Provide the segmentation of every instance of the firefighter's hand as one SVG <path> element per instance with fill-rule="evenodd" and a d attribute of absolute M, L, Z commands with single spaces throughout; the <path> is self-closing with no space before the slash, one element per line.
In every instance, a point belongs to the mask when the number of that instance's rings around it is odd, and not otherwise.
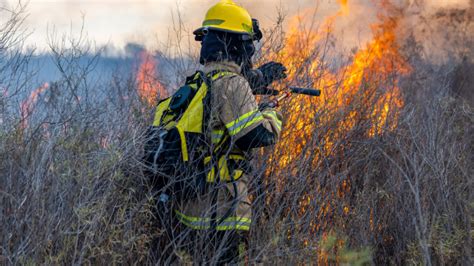
<path fill-rule="evenodd" d="M 286 67 L 282 64 L 278 62 L 271 61 L 271 62 L 266 63 L 259 67 L 258 69 L 262 74 L 263 77 L 261 86 L 265 87 L 269 86 L 272 82 L 283 79 L 287 77 L 286 71 L 287 71 Z"/>
<path fill-rule="evenodd" d="M 253 94 L 268 95 L 276 95 L 280 92 L 278 91 L 267 87 L 273 82 L 287 77 L 286 72 L 286 68 L 280 63 L 274 62 L 272 61 L 261 66 L 257 69 L 243 69 L 242 73 L 249 83 L 252 89 Z"/>

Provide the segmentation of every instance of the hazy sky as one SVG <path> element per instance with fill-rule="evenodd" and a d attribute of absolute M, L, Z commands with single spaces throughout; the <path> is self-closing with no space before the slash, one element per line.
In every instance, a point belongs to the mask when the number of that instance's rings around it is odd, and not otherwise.
<path fill-rule="evenodd" d="M 29 15 L 26 21 L 26 25 L 32 34 L 28 42 L 42 48 L 46 47 L 47 37 L 48 32 L 51 33 L 53 28 L 60 33 L 69 32 L 72 27 L 72 33 L 77 33 L 84 16 L 85 30 L 88 34 L 89 38 L 94 40 L 100 45 L 110 43 L 119 47 L 130 41 L 145 43 L 150 46 L 160 41 L 165 42 L 168 31 L 173 26 L 173 16 L 176 20 L 177 9 L 181 10 L 181 17 L 186 27 L 191 30 L 199 26 L 207 9 L 218 0 L 28 0 L 27 5 L 27 11 Z M 277 9 L 280 4 L 285 12 L 293 14 L 309 6 L 315 6 L 318 1 L 310 0 L 293 0 L 290 4 L 283 0 L 236 0 L 247 8 L 253 16 L 257 17 L 267 25 L 276 19 Z M 335 0 L 322 0 L 321 10 L 334 12 L 338 7 Z M 14 5 L 19 0 L 0 0 L 0 6 L 5 4 Z"/>
<path fill-rule="evenodd" d="M 44 49 L 47 45 L 47 34 L 54 29 L 59 33 L 72 32 L 77 33 L 84 16 L 85 31 L 91 39 L 101 46 L 108 43 L 120 48 L 128 42 L 144 43 L 153 48 L 158 42 L 166 42 L 168 30 L 173 26 L 173 17 L 176 18 L 177 10 L 181 10 L 181 17 L 186 27 L 189 31 L 199 26 L 206 10 L 219 0 L 31 0 L 27 1 L 22 0 L 27 6 L 28 17 L 25 25 L 32 34 L 27 43 Z M 275 20 L 278 6 L 291 16 L 308 7 L 319 7 L 319 13 L 321 20 L 326 15 L 334 14 L 338 9 L 337 0 L 235 0 L 248 9 L 252 16 L 259 18 L 265 26 L 271 24 Z M 370 34 L 369 23 L 375 19 L 374 12 L 371 7 L 374 0 L 349 0 L 351 16 L 346 19 L 342 30 L 352 35 L 349 39 L 364 39 L 364 35 Z M 435 7 L 448 5 L 454 3 L 467 3 L 471 0 L 426 0 L 429 6 Z M 20 0 L 0 0 L 0 7 L 6 5 L 14 5 Z M 397 0 L 401 1 L 415 1 L 413 0 Z"/>

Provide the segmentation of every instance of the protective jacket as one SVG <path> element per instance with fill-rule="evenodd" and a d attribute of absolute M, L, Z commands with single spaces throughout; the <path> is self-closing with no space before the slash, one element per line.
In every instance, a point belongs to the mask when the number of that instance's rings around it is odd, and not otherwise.
<path fill-rule="evenodd" d="M 218 158 L 205 158 L 204 163 L 211 166 L 205 180 L 214 187 L 209 192 L 199 196 L 196 200 L 179 202 L 175 210 L 175 214 L 181 223 L 193 229 L 240 230 L 250 230 L 252 210 L 248 192 L 248 185 L 250 180 L 249 169 L 250 152 L 252 148 L 273 144 L 279 135 L 282 124 L 281 117 L 275 110 L 271 109 L 260 111 L 258 105 L 247 80 L 242 76 L 240 67 L 235 63 L 228 61 L 214 62 L 205 64 L 204 73 L 219 71 L 229 73 L 212 82 L 211 115 L 207 133 L 212 142 L 213 150 L 220 150 Z"/>

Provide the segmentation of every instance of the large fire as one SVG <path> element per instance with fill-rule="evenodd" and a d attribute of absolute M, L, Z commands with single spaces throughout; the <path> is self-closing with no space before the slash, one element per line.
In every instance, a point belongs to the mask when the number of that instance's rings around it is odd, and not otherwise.
<path fill-rule="evenodd" d="M 139 56 L 140 58 L 140 65 L 138 69 L 136 80 L 137 80 L 137 87 L 140 98 L 150 106 L 153 106 L 157 103 L 158 99 L 164 98 L 168 96 L 168 94 L 165 88 L 159 81 L 156 74 L 156 61 L 154 57 L 146 51 L 142 51 Z"/>
<path fill-rule="evenodd" d="M 322 163 L 321 158 L 333 156 L 340 147 L 338 143 L 342 142 L 348 135 L 357 133 L 371 138 L 394 129 L 397 125 L 399 112 L 404 103 L 397 84 L 399 77 L 410 72 L 410 67 L 400 52 L 396 32 L 399 18 L 388 13 L 388 9 L 384 9 L 384 15 L 379 15 L 379 22 L 372 25 L 373 39 L 355 53 L 347 63 L 336 67 L 327 63 L 325 52 L 326 43 L 337 19 L 349 14 L 350 8 L 347 0 L 339 0 L 341 8 L 335 15 L 328 17 L 318 30 L 304 27 L 305 15 L 296 17 L 291 22 L 292 29 L 287 36 L 285 46 L 281 51 L 271 54 L 267 59 L 281 61 L 288 68 L 289 74 L 288 80 L 295 85 L 318 88 L 322 90 L 321 97 L 296 96 L 282 106 L 286 113 L 285 129 L 270 161 L 271 167 L 267 170 L 268 175 L 277 182 L 277 189 L 282 189 L 289 185 L 286 176 L 296 175 L 301 167 L 301 158 L 310 158 L 306 166 L 316 170 Z M 312 232 L 325 232 L 331 228 L 331 210 L 335 199 L 342 200 L 351 187 L 350 180 L 346 178 L 340 182 L 336 194 L 326 190 L 319 184 L 315 184 L 318 192 L 330 199 L 325 202 L 318 202 L 318 209 L 311 209 L 318 214 L 319 221 L 311 222 Z M 310 202 L 314 195 L 305 195 L 301 197 L 299 211 L 301 215 L 310 210 Z M 326 125 L 329 130 L 317 132 L 316 125 Z M 349 202 L 342 209 L 346 215 L 350 212 Z M 302 12 L 308 14 L 312 12 Z"/>
<path fill-rule="evenodd" d="M 278 163 L 280 168 L 288 165 L 296 158 L 300 156 L 303 148 L 312 137 L 315 121 L 325 124 L 337 123 L 336 131 L 331 132 L 331 136 L 325 136 L 323 155 L 331 154 L 334 141 L 354 128 L 356 119 L 368 119 L 372 122 L 366 136 L 374 136 L 397 126 L 397 111 L 404 105 L 397 84 L 398 76 L 409 73 L 410 67 L 400 53 L 395 32 L 398 22 L 396 17 L 380 17 L 380 22 L 372 26 L 374 38 L 363 48 L 359 50 L 354 54 L 350 63 L 333 71 L 322 59 L 323 55 L 318 53 L 315 47 L 320 47 L 325 40 L 326 28 L 322 31 L 306 30 L 295 26 L 288 35 L 285 48 L 276 54 L 270 55 L 270 59 L 282 61 L 289 71 L 289 80 L 295 83 L 322 89 L 322 95 L 318 98 L 299 96 L 294 97 L 285 104 L 284 108 L 288 110 L 286 125 L 292 125 L 283 132 L 282 140 L 277 147 Z M 330 30 L 334 19 L 344 15 L 344 9 L 349 12 L 347 0 L 340 0 L 342 8 L 335 16 L 329 17 L 323 25 Z M 340 110 L 348 106 L 357 107 L 341 116 Z M 300 22 L 303 18 L 299 16 L 294 20 Z M 325 115 L 315 118 L 316 113 Z M 294 147 L 290 151 L 285 147 Z"/>

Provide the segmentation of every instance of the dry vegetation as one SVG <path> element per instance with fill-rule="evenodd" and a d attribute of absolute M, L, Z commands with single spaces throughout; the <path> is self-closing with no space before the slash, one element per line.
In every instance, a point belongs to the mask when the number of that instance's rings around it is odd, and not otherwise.
<path fill-rule="evenodd" d="M 261 56 L 295 61 L 286 61 L 291 67 L 290 83 L 321 87 L 328 96 L 309 101 L 298 98 L 282 107 L 287 119 L 281 146 L 274 151 L 270 148 L 258 152 L 255 163 L 255 180 L 263 180 L 265 198 L 259 201 L 246 260 L 250 263 L 257 261 L 308 264 L 335 262 L 355 264 L 472 264 L 473 186 L 473 109 L 466 83 L 472 81 L 472 50 L 463 54 L 464 60 L 435 65 L 423 59 L 413 39 L 408 39 L 400 54 L 389 54 L 398 58 L 384 58 L 397 65 L 379 72 L 389 61 L 375 61 L 355 70 L 349 67 L 328 78 L 334 67 L 328 61 L 332 38 L 329 33 L 315 43 L 310 34 L 290 35 L 301 47 L 292 48 L 305 53 L 297 56 L 284 47 L 275 47 L 276 37 L 267 42 L 274 50 Z M 28 65 L 30 55 L 18 52 L 22 47 L 24 9 L 14 10 L 0 10 L 0 17 L 9 17 L 0 24 L 0 220 L 0 264 L 143 263 L 170 262 L 169 252 L 162 251 L 167 246 L 164 229 L 157 226 L 153 198 L 156 193 L 147 186 L 140 161 L 145 128 L 153 111 L 139 95 L 134 76 L 113 75 L 105 81 L 93 83 L 88 79 L 100 57 L 100 52 L 85 65 L 77 62 L 93 51 L 83 38 L 54 38 L 50 40 L 54 61 L 62 77 L 47 85 L 34 83 L 35 70 Z M 358 82 L 346 83 L 353 73 L 362 73 Z M 398 63 L 401 57 L 410 68 L 409 73 Z M 377 109 L 381 101 L 390 105 L 388 109 Z M 396 96 L 386 98 L 387 91 L 399 91 Z M 35 86 L 41 93 L 29 94 Z"/>

